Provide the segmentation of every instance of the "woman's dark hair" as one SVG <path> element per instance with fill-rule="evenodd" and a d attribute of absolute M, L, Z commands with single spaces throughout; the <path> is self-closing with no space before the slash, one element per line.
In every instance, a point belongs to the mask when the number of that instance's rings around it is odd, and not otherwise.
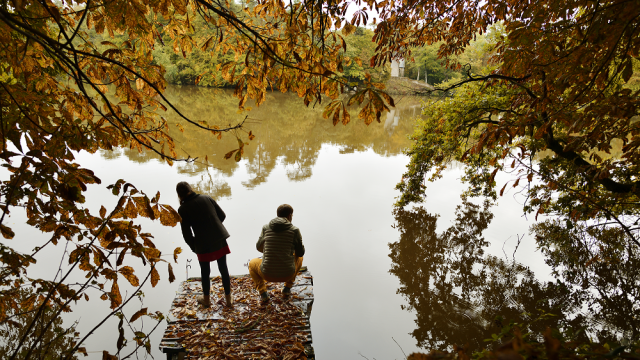
<path fill-rule="evenodd" d="M 176 191 L 180 200 L 180 202 L 184 201 L 188 195 L 192 193 L 193 191 L 192 187 L 191 187 L 187 182 L 184 181 L 180 182 L 176 185 Z"/>
<path fill-rule="evenodd" d="M 293 209 L 291 205 L 287 204 L 281 204 L 277 209 L 277 216 L 280 217 L 287 217 L 293 213 Z"/>

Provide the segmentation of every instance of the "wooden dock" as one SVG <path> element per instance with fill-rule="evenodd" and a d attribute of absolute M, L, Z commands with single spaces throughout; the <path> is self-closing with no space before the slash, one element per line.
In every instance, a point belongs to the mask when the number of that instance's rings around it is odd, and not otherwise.
<path fill-rule="evenodd" d="M 159 347 L 169 360 L 196 359 L 315 359 L 310 324 L 310 318 L 313 302 L 313 278 L 304 266 L 302 271 L 298 274 L 290 296 L 286 298 L 281 293 L 283 283 L 267 283 L 270 300 L 267 304 L 261 304 L 259 295 L 253 287 L 253 282 L 249 275 L 231 276 L 231 284 L 234 303 L 232 308 L 224 307 L 224 295 L 220 277 L 212 278 L 211 291 L 212 305 L 208 310 L 197 304 L 196 296 L 203 295 L 200 278 L 191 278 L 181 283 L 168 315 L 168 324 Z"/>

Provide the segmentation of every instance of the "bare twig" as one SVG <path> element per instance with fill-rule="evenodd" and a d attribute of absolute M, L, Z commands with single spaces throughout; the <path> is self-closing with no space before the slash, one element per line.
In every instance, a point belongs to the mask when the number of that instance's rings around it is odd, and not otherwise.
<path fill-rule="evenodd" d="M 407 358 L 407 357 L 403 349 L 402 348 L 394 338 L 392 336 L 392 340 L 395 342 L 402 352 L 405 358 L 406 360 Z"/>

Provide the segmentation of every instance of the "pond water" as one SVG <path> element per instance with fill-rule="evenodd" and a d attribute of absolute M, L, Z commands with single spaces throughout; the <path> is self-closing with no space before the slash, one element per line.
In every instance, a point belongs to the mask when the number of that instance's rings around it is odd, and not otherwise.
<path fill-rule="evenodd" d="M 125 149 L 94 154 L 78 153 L 77 158 L 80 164 L 93 170 L 103 183 L 89 188 L 87 207 L 96 211 L 103 203 L 108 210 L 117 200 L 105 187 L 122 178 L 148 194 L 161 193 L 161 202 L 178 207 L 174 184 L 186 180 L 199 192 L 213 196 L 227 214 L 225 225 L 230 233 L 228 262 L 230 274 L 247 274 L 246 262 L 259 255 L 255 246 L 261 227 L 275 216 L 277 206 L 286 202 L 294 207 L 293 224 L 300 228 L 306 249 L 305 264 L 314 276 L 315 300 L 311 320 L 315 352 L 318 359 L 403 359 L 405 354 L 421 350 L 418 344 L 428 347 L 450 336 L 453 342 L 466 337 L 486 336 L 486 331 L 465 333 L 455 316 L 459 314 L 482 327 L 486 319 L 476 319 L 459 305 L 437 308 L 437 302 L 422 300 L 415 286 L 428 286 L 431 280 L 422 278 L 430 254 L 439 251 L 439 242 L 425 243 L 418 249 L 399 250 L 392 260 L 389 244 L 400 240 L 417 238 L 416 231 L 443 231 L 453 223 L 463 187 L 460 169 L 449 170 L 443 179 L 430 186 L 425 208 L 432 214 L 441 214 L 439 219 L 414 208 L 415 213 L 393 213 L 393 204 L 398 193 L 394 188 L 404 172 L 408 159 L 402 152 L 410 145 L 408 137 L 420 112 L 420 98 L 396 97 L 397 109 L 382 116 L 382 122 L 366 126 L 353 115 L 351 124 L 333 126 L 330 120 L 322 118 L 323 105 L 306 108 L 297 96 L 277 93 L 268 95 L 266 103 L 247 112 L 237 112 L 237 101 L 229 91 L 170 86 L 166 95 L 190 118 L 217 124 L 233 124 L 247 117 L 246 127 L 257 137 L 247 145 L 241 162 L 223 159 L 224 153 L 237 147 L 235 137 L 226 133 L 220 141 L 208 133 L 191 130 L 183 133 L 172 127 L 179 155 L 200 159 L 193 163 L 178 163 L 170 167 L 149 153 L 139 153 Z M 532 220 L 522 217 L 521 204 L 508 193 L 492 211 L 495 217 L 484 233 L 486 252 L 501 258 L 511 258 L 516 248 L 518 261 L 532 268 L 540 278 L 548 278 L 548 270 L 527 234 Z M 141 221 L 144 230 L 155 235 L 155 243 L 169 259 L 174 247 L 180 246 L 185 250 L 174 267 L 178 281 L 169 284 L 165 270 L 156 288 L 146 287 L 142 307 L 167 312 L 179 282 L 190 276 L 199 276 L 197 259 L 183 242 L 179 227 L 167 228 L 150 221 Z M 88 332 L 108 311 L 108 303 L 98 300 L 99 293 L 88 302 L 79 302 L 75 313 L 65 316 L 66 325 L 78 319 L 78 331 Z M 16 210 L 8 221 L 17 233 L 13 245 L 20 249 L 30 250 L 45 237 L 36 230 L 25 226 L 25 216 Z M 114 352 L 117 337 L 116 320 L 106 323 L 86 344 L 92 358 L 101 358 L 102 348 Z M 64 244 L 42 256 L 31 274 L 51 276 L 58 268 Z M 165 357 L 157 348 L 165 325 L 161 325 L 153 337 L 152 351 L 157 360 Z M 456 332 L 429 335 L 438 323 L 455 323 Z M 166 118 L 173 124 L 182 123 L 169 113 Z M 214 265 L 212 276 L 218 275 Z"/>

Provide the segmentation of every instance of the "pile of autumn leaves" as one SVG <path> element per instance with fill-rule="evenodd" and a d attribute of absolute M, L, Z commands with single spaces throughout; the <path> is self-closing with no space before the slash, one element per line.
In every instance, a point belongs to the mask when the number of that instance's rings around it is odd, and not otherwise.
<path fill-rule="evenodd" d="M 231 308 L 224 307 L 224 295 L 219 276 L 212 279 L 212 306 L 208 309 L 204 309 L 196 303 L 195 295 L 178 300 L 171 313 L 178 321 L 169 325 L 165 333 L 165 338 L 179 338 L 178 342 L 186 349 L 188 359 L 281 359 L 285 360 L 298 359 L 307 359 L 303 343 L 307 340 L 307 334 L 304 330 L 309 325 L 304 313 L 293 302 L 295 295 L 290 299 L 284 299 L 280 292 L 280 286 L 269 289 L 271 300 L 265 305 L 261 304 L 257 293 L 250 278 L 231 278 L 235 305 Z M 218 320 L 188 321 L 197 317 L 197 313 L 203 314 L 216 313 L 222 317 Z"/>

